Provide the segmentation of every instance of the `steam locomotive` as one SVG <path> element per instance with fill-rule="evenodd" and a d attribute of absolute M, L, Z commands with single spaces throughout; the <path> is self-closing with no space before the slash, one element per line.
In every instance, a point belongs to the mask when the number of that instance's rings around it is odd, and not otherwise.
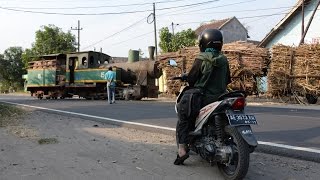
<path fill-rule="evenodd" d="M 158 97 L 158 86 L 156 86 L 155 80 L 161 76 L 162 72 L 158 67 L 157 61 L 154 61 L 152 56 L 149 60 L 139 61 L 131 61 L 119 63 L 112 63 L 112 58 L 108 55 L 100 52 L 90 51 L 84 52 L 76 52 L 64 54 L 56 54 L 44 55 L 35 61 L 30 62 L 27 70 L 26 81 L 26 90 L 39 99 L 59 99 L 70 98 L 75 95 L 87 99 L 107 99 L 106 86 L 107 83 L 104 77 L 109 67 L 112 67 L 116 74 L 116 98 L 130 100 L 140 100 L 145 97 L 152 98 Z"/>

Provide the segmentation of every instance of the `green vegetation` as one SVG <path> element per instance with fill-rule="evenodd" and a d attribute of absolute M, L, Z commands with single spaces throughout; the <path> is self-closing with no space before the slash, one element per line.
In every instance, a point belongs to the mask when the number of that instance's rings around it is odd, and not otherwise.
<path fill-rule="evenodd" d="M 20 119 L 19 117 L 23 115 L 25 112 L 21 109 L 11 105 L 3 104 L 0 103 L 0 127 L 14 126 L 19 124 Z"/>
<path fill-rule="evenodd" d="M 54 25 L 49 25 L 47 26 L 42 26 L 41 29 L 35 32 L 35 41 L 30 49 L 25 49 L 24 51 L 22 47 L 10 47 L 4 51 L 4 53 L 0 55 L 0 93 L 9 92 L 15 92 L 23 89 L 24 80 L 21 76 L 27 73 L 28 62 L 34 60 L 38 57 L 42 55 L 58 53 L 73 52 L 76 50 L 76 43 L 75 36 L 69 31 L 66 33 L 59 28 Z"/>
<path fill-rule="evenodd" d="M 24 61 L 26 68 L 28 63 L 29 62 L 42 55 L 59 53 L 72 52 L 76 51 L 76 43 L 75 36 L 70 33 L 72 32 L 68 31 L 67 33 L 63 32 L 61 28 L 55 26 L 50 24 L 50 25 L 46 26 L 42 26 L 42 28 L 35 33 L 35 41 L 32 45 L 32 49 L 26 49 L 22 55 L 23 63 Z"/>
<path fill-rule="evenodd" d="M 175 52 L 182 48 L 186 47 L 195 46 L 196 44 L 196 36 L 195 32 L 191 29 L 184 30 L 173 35 L 173 34 L 169 32 L 169 28 L 167 27 L 160 29 L 160 41 L 159 45 L 163 53 L 170 52 Z"/>
<path fill-rule="evenodd" d="M 22 89 L 24 81 L 21 76 L 26 73 L 26 71 L 24 67 L 24 63 L 22 62 L 22 58 L 21 58 L 23 51 L 22 47 L 9 47 L 9 48 L 5 50 L 3 55 L 0 55 L 0 91 L 3 92 L 15 90 Z"/>
<path fill-rule="evenodd" d="M 40 145 L 47 144 L 57 144 L 58 142 L 59 141 L 55 138 L 41 138 L 43 139 L 39 139 L 38 142 Z"/>

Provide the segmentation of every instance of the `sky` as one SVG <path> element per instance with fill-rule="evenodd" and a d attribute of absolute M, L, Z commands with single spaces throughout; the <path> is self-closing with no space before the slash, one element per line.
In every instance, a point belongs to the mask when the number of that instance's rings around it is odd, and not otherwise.
<path fill-rule="evenodd" d="M 24 48 L 30 48 L 35 39 L 35 32 L 40 29 L 43 25 L 53 24 L 66 32 L 76 27 L 79 19 L 81 26 L 80 39 L 80 51 L 95 50 L 100 51 L 101 47 L 103 52 L 114 57 L 119 56 L 126 57 L 130 49 L 136 50 L 141 49 L 145 55 L 143 56 L 148 56 L 148 46 L 154 46 L 154 26 L 147 17 L 152 13 L 154 1 L 155 3 L 155 8 L 157 32 L 163 27 L 168 27 L 171 33 L 172 29 L 171 23 L 174 23 L 174 33 L 190 28 L 194 30 L 202 23 L 212 20 L 226 19 L 235 16 L 248 28 L 248 33 L 252 40 L 262 40 L 266 35 L 285 15 L 296 3 L 299 0 L 275 0 L 271 1 L 261 0 L 156 0 L 152 1 L 134 0 L 129 1 L 127 0 L 0 0 L 0 17 L 1 21 L 0 30 L 0 53 L 12 46 L 20 46 Z M 77 31 L 73 30 L 71 31 L 77 38 Z"/>

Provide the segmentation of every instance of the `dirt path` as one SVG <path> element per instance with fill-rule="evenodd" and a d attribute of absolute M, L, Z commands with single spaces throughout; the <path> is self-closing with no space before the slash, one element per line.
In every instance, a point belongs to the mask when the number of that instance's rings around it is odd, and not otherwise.
<path fill-rule="evenodd" d="M 82 119 L 54 114 L 50 114 L 38 111 L 29 111 L 22 124 L 18 127 L 0 128 L 0 180 L 44 180 L 74 180 L 95 180 L 106 179 L 115 180 L 138 179 L 136 180 L 150 179 L 161 180 L 166 179 L 170 180 L 181 179 L 222 179 L 221 175 L 216 167 L 211 167 L 196 155 L 187 160 L 186 166 L 174 166 L 172 162 L 175 156 L 175 138 L 171 136 L 147 132 L 103 124 Z M 320 166 L 319 164 L 263 154 L 253 153 L 251 160 L 251 164 L 247 179 L 257 180 L 262 179 L 318 179 Z M 38 140 L 43 138 L 51 138 L 57 140 L 57 143 L 39 145 Z"/>

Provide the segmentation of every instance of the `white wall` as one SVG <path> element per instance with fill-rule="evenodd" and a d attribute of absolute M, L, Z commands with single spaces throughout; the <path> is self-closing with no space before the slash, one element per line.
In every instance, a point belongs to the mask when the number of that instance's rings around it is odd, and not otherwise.
<path fill-rule="evenodd" d="M 265 46 L 268 48 L 272 47 L 273 45 L 280 44 L 292 46 L 293 45 L 295 46 L 299 45 L 300 39 L 301 41 L 301 33 L 302 17 L 302 13 L 300 12 L 292 19 L 290 23 L 285 26 L 283 30 L 279 31 L 278 34 Z M 320 14 L 318 9 L 311 24 L 307 34 L 306 35 L 305 39 L 305 43 L 312 43 L 312 41 L 316 42 L 315 41 L 320 38 Z M 305 9 L 305 29 L 306 27 L 315 7 L 317 3 L 318 2 L 313 0 L 310 3 Z"/>

